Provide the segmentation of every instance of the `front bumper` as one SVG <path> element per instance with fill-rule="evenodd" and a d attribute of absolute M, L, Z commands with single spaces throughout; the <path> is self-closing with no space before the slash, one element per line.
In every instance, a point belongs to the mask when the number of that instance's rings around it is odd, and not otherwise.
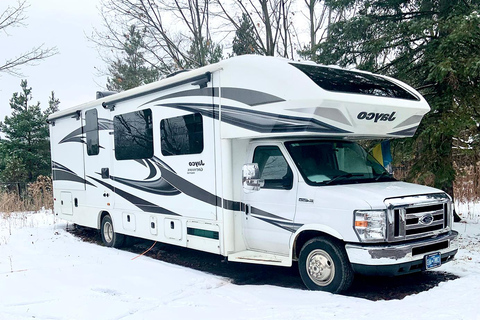
<path fill-rule="evenodd" d="M 424 270 L 424 256 L 429 253 L 440 252 L 442 257 L 442 264 L 452 260 L 459 249 L 453 248 L 450 241 L 457 237 L 458 232 L 454 231 L 449 232 L 438 236 L 434 238 L 423 239 L 411 242 L 399 244 L 380 245 L 354 244 L 350 243 L 345 245 L 346 250 L 353 269 L 356 273 L 375 275 L 384 275 L 389 276 L 412 273 Z"/>

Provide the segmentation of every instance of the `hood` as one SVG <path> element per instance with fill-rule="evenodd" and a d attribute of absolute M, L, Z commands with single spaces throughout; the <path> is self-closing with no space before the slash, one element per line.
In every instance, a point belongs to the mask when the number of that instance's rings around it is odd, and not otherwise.
<path fill-rule="evenodd" d="M 343 185 L 325 186 L 319 188 L 316 193 L 316 199 L 332 199 L 336 198 L 340 195 L 346 203 L 350 203 L 356 206 L 366 206 L 364 207 L 356 207 L 355 209 L 385 209 L 384 199 L 417 195 L 421 195 L 437 193 L 445 193 L 438 189 L 421 185 L 397 181 L 386 182 L 368 183 Z"/>

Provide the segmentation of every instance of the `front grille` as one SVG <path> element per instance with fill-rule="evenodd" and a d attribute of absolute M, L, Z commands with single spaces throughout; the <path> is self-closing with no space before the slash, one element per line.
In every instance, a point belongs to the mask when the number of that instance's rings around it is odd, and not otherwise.
<path fill-rule="evenodd" d="M 449 227 L 450 205 L 450 200 L 438 194 L 437 201 L 432 201 L 431 197 L 428 198 L 429 201 L 424 203 L 414 201 L 421 200 L 414 197 L 395 199 L 388 199 L 385 201 L 390 211 L 388 225 L 389 225 L 388 236 L 389 241 L 401 241 L 421 238 L 435 235 L 444 231 Z"/>

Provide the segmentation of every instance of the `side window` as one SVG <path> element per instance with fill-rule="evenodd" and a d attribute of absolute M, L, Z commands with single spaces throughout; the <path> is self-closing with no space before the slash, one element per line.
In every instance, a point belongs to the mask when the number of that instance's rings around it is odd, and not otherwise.
<path fill-rule="evenodd" d="M 99 141 L 98 118 L 97 109 L 93 109 L 85 112 L 85 120 L 86 122 L 85 127 L 86 135 L 87 153 L 89 156 L 98 155 L 99 153 Z"/>
<path fill-rule="evenodd" d="M 280 150 L 277 146 L 260 146 L 255 149 L 253 162 L 259 164 L 260 178 L 265 180 L 264 188 L 269 189 L 291 189 L 293 185 L 293 173 Z"/>
<path fill-rule="evenodd" d="M 152 117 L 152 113 L 150 109 L 147 109 L 120 115 L 114 117 L 114 134 L 115 156 L 117 160 L 141 159 L 153 157 L 153 138 Z"/>
<path fill-rule="evenodd" d="M 162 155 L 167 156 L 175 155 L 196 154 L 201 153 L 204 147 L 203 132 L 203 123 L 202 116 L 198 113 L 175 117 L 162 120 L 160 124 L 161 136 L 161 149 Z"/>

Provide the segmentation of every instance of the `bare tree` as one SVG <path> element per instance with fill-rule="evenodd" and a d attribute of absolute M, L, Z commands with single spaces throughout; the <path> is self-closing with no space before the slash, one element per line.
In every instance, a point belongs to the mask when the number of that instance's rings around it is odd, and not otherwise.
<path fill-rule="evenodd" d="M 102 0 L 100 12 L 104 23 L 105 31 L 95 30 L 90 39 L 100 47 L 114 52 L 121 51 L 124 46 L 126 32 L 133 24 L 142 34 L 143 40 L 144 58 L 145 62 L 158 69 L 160 73 L 167 74 L 180 69 L 199 67 L 221 59 L 221 48 L 213 43 L 210 32 L 210 12 L 208 0 Z M 109 55 L 104 56 L 107 63 L 111 62 Z"/>
<path fill-rule="evenodd" d="M 216 1 L 222 13 L 218 16 L 227 20 L 236 30 L 240 29 L 240 22 L 243 17 L 249 17 L 251 24 L 255 43 L 251 47 L 258 47 L 264 55 L 272 56 L 276 54 L 285 57 L 293 57 L 292 37 L 293 27 L 291 17 L 290 7 L 294 0 L 246 0 L 248 1 L 236 0 L 233 1 L 233 6 L 228 6 L 220 0 Z"/>
<path fill-rule="evenodd" d="M 306 14 L 302 12 L 303 16 L 307 19 L 309 32 L 309 41 L 307 45 L 304 45 L 301 55 L 315 61 L 317 60 L 316 51 L 316 46 L 326 40 L 329 36 L 330 25 L 346 18 L 347 12 L 349 16 L 356 14 L 353 7 L 348 13 L 345 9 L 340 9 L 334 10 L 325 5 L 325 1 L 319 0 L 303 0 L 306 7 Z"/>
<path fill-rule="evenodd" d="M 41 60 L 45 59 L 54 55 L 58 52 L 56 48 L 45 48 L 44 44 L 34 47 L 30 50 L 22 53 L 10 59 L 5 60 L 4 63 L 0 62 L 0 73 L 4 72 L 16 76 L 23 76 L 19 70 L 19 67 L 25 65 L 34 65 Z M 7 29 L 20 26 L 25 26 L 25 21 L 27 18 L 25 12 L 28 7 L 26 0 L 19 0 L 16 5 L 8 6 L 4 11 L 0 13 L 0 31 L 8 35 Z"/>

